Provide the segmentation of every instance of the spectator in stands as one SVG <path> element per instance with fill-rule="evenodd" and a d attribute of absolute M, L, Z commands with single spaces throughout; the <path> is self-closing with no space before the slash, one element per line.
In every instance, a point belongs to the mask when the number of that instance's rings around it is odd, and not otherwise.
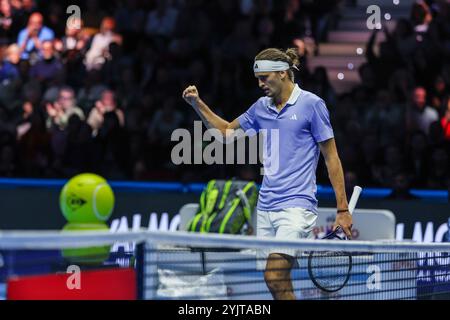
<path fill-rule="evenodd" d="M 416 199 L 417 197 L 413 195 L 410 191 L 411 184 L 410 183 L 409 178 L 407 174 L 403 172 L 399 172 L 399 173 L 395 175 L 392 186 L 392 191 L 388 197 L 386 198 L 390 199 L 401 200 L 405 200 Z"/>
<path fill-rule="evenodd" d="M 17 66 L 9 61 L 7 55 L 7 49 L 1 46 L 0 51 L 0 106 L 4 106 L 5 110 L 8 110 L 8 113 L 11 117 L 20 103 L 17 99 L 17 93 L 20 89 L 22 83 L 19 70 Z"/>
<path fill-rule="evenodd" d="M 430 8 L 424 0 L 420 0 L 415 2 L 412 7 L 411 12 L 411 19 L 414 25 L 414 29 L 416 33 L 420 34 L 426 33 L 431 22 L 433 18 Z"/>
<path fill-rule="evenodd" d="M 374 180 L 375 174 L 378 169 L 379 159 L 382 158 L 382 152 L 377 135 L 373 133 L 368 134 L 363 138 L 361 148 L 363 159 L 363 167 L 364 169 L 360 178 L 363 181 L 360 183 L 364 183 L 368 185 L 372 185 L 376 183 Z"/>
<path fill-rule="evenodd" d="M 100 69 L 104 64 L 109 57 L 109 47 L 112 42 L 122 45 L 122 37 L 114 32 L 116 26 L 114 18 L 107 17 L 103 19 L 100 30 L 100 33 L 98 33 L 94 36 L 90 47 L 86 54 L 85 65 L 88 70 L 96 69 Z"/>
<path fill-rule="evenodd" d="M 11 11 L 13 12 L 13 19 L 18 28 L 14 34 L 12 41 L 16 41 L 17 35 L 22 27 L 25 26 L 29 16 L 29 13 L 24 11 L 23 8 L 23 4 L 21 0 L 9 0 L 7 1 L 11 7 Z"/>
<path fill-rule="evenodd" d="M 364 119 L 365 128 L 378 133 L 380 143 L 384 146 L 391 142 L 393 138 L 400 141 L 404 135 L 404 128 L 401 124 L 404 117 L 403 110 L 397 105 L 393 103 L 389 91 L 385 90 L 381 90 L 377 92 L 376 98 L 372 103 L 370 102 L 365 103 L 366 106 L 365 111 L 362 115 Z"/>
<path fill-rule="evenodd" d="M 102 116 L 102 124 L 95 138 L 94 159 L 99 172 L 104 176 L 110 177 L 114 179 L 123 179 L 131 174 L 129 163 L 129 147 L 126 133 L 119 117 L 120 113 L 116 109 L 114 110 L 105 112 Z"/>
<path fill-rule="evenodd" d="M 275 44 L 283 45 L 290 42 L 293 38 L 306 36 L 306 24 L 305 24 L 307 17 L 302 3 L 298 0 L 289 0 L 284 7 L 278 8 L 274 8 L 274 13 L 270 15 L 270 13 L 266 13 L 266 15 L 269 15 L 275 18 L 274 24 L 275 26 L 275 34 L 273 38 Z M 317 54 L 318 52 L 317 41 L 314 49 L 314 53 Z"/>
<path fill-rule="evenodd" d="M 66 7 L 62 3 L 54 1 L 50 2 L 46 11 L 46 21 L 48 25 L 54 32 L 56 37 L 60 38 L 64 33 L 65 28 L 67 23 L 70 23 L 71 17 L 67 22 L 66 14 Z"/>
<path fill-rule="evenodd" d="M 335 106 L 336 102 L 336 94 L 329 80 L 327 72 L 325 68 L 321 66 L 315 68 L 314 72 L 313 72 L 311 81 L 307 89 L 310 90 L 324 99 L 329 107 Z"/>
<path fill-rule="evenodd" d="M 13 174 L 45 176 L 66 176 L 78 170 L 91 170 L 122 175 L 135 169 L 136 177 L 173 179 L 183 177 L 195 179 L 203 172 L 203 177 L 226 174 L 215 166 L 196 168 L 189 173 L 186 169 L 167 166 L 171 130 L 187 123 L 190 129 L 196 114 L 186 110 L 176 111 L 176 102 L 165 98 L 191 82 L 197 82 L 207 93 L 205 99 L 216 102 L 224 117 L 234 117 L 239 110 L 234 107 L 253 103 L 260 93 L 249 70 L 255 49 L 261 46 L 296 47 L 304 59 L 295 78 L 306 88 L 335 102 L 329 102 L 337 143 L 345 141 L 342 158 L 350 174 L 355 173 L 360 184 L 393 186 L 398 176 L 410 171 L 413 176 L 405 175 L 413 187 L 436 186 L 443 175 L 435 171 L 429 155 L 436 150 L 447 150 L 450 139 L 448 102 L 450 79 L 450 65 L 446 58 L 450 56 L 450 5 L 443 1 L 428 1 L 414 6 L 412 19 L 399 19 L 393 32 L 384 27 L 385 40 L 375 51 L 376 37 L 374 32 L 366 52 L 369 61 L 358 69 L 362 82 L 350 92 L 326 97 L 332 82 L 327 84 L 325 70 L 318 69 L 314 75 L 307 67 L 305 43 L 301 39 L 314 33 L 316 41 L 326 40 L 327 25 L 332 27 L 336 1 L 269 0 L 171 1 L 112 0 L 107 3 L 89 0 L 82 9 L 82 20 L 74 17 L 66 27 L 62 1 L 0 0 L 0 46 L 15 43 L 22 28 L 20 43 L 9 45 L 5 58 L 0 61 L 0 144 L 8 147 L 0 152 L 0 172 L 4 161 L 5 174 L 11 174 L 10 160 L 18 161 Z M 61 126 L 54 124 L 63 115 L 59 91 L 67 84 L 77 92 L 77 105 L 88 115 L 96 133 L 93 138 L 91 125 L 76 112 Z M 44 49 L 51 38 L 43 39 L 47 28 L 58 36 L 54 41 L 54 59 L 59 60 L 65 72 L 55 73 L 37 84 L 38 70 L 50 67 L 43 61 Z M 108 112 L 95 106 L 107 88 L 114 88 L 121 111 Z M 47 101 L 51 106 L 48 111 L 59 113 L 49 119 L 50 129 L 36 130 L 41 120 L 34 114 L 45 113 Z M 46 157 L 35 152 L 36 140 L 44 141 L 45 134 L 50 135 L 52 147 Z M 125 41 L 123 46 L 115 32 L 113 19 L 105 18 L 106 12 L 117 19 L 117 30 Z M 326 170 L 321 171 L 319 162 L 318 182 L 327 182 Z M 120 153 L 127 155 L 131 163 L 113 160 Z M 247 170 L 227 168 L 227 175 L 237 175 Z M 93 161 L 106 161 L 106 167 L 88 167 Z M 123 146 L 116 148 L 113 143 L 119 136 Z M 94 141 L 99 153 L 94 157 L 91 148 Z M 415 92 L 419 103 L 408 103 Z M 45 163 L 54 171 L 50 173 L 43 167 Z M 81 28 L 69 28 L 79 23 Z M 405 146 L 391 148 L 391 144 Z M 437 152 L 437 159 L 444 157 Z M 434 112 L 428 111 L 427 103 Z"/>
<path fill-rule="evenodd" d="M 436 148 L 443 147 L 445 144 L 445 138 L 444 131 L 440 122 L 441 121 L 436 121 L 432 123 L 431 122 L 429 129 L 429 136 L 428 134 L 429 141 L 428 145 L 432 148 Z"/>
<path fill-rule="evenodd" d="M 373 75 L 373 81 L 370 86 L 372 88 L 385 88 L 387 84 L 385 80 L 391 76 L 393 70 L 398 69 L 403 66 L 401 59 L 397 52 L 397 49 L 395 45 L 395 41 L 393 37 L 389 32 L 387 28 L 383 28 L 386 40 L 379 44 L 379 54 L 375 54 L 375 48 L 376 38 L 379 32 L 379 29 L 374 29 L 366 48 L 366 56 L 369 68 Z M 365 82 L 363 75 L 361 75 L 363 82 Z"/>
<path fill-rule="evenodd" d="M 399 58 L 401 59 L 404 64 L 412 58 L 414 51 L 417 47 L 417 43 L 415 38 L 414 31 L 413 27 L 411 23 L 408 19 L 401 18 L 397 21 L 395 29 L 392 35 L 392 39 L 399 54 Z"/>
<path fill-rule="evenodd" d="M 259 34 L 258 41 L 259 45 L 263 47 L 269 47 L 274 41 L 274 24 L 272 20 L 269 16 L 266 16 L 259 20 L 257 28 L 258 30 L 258 36 Z"/>
<path fill-rule="evenodd" d="M 83 31 L 83 20 L 79 18 L 72 18 L 70 22 L 69 20 L 65 29 L 65 34 L 62 38 L 55 41 L 55 49 L 63 56 L 63 61 L 68 62 L 78 59 L 85 50 L 89 40 L 89 35 Z"/>
<path fill-rule="evenodd" d="M 444 148 L 438 148 L 432 151 L 428 170 L 426 187 L 433 189 L 444 189 L 448 186 L 446 184 L 449 178 L 449 156 Z"/>
<path fill-rule="evenodd" d="M 68 23 L 65 29 L 65 35 L 60 39 L 56 40 L 54 45 L 61 58 L 61 59 L 65 66 L 66 76 L 66 82 L 70 85 L 78 87 L 82 86 L 83 78 L 85 75 L 85 69 L 83 63 L 84 55 L 86 52 L 90 37 L 83 27 L 83 20 L 79 18 L 73 18 Z"/>
<path fill-rule="evenodd" d="M 162 0 L 158 0 L 157 3 L 156 9 L 149 12 L 145 28 L 145 32 L 149 35 L 154 35 L 166 37 L 170 37 L 174 30 L 176 25 L 178 14 L 178 10 L 170 5 L 168 1 Z"/>
<path fill-rule="evenodd" d="M 21 58 L 26 60 L 31 59 L 32 62 L 35 62 L 40 54 L 41 49 L 44 41 L 50 41 L 54 39 L 54 32 L 49 28 L 43 25 L 43 17 L 41 13 L 35 11 L 29 18 L 28 22 L 27 27 L 20 32 L 18 38 L 18 44 L 22 52 Z"/>
<path fill-rule="evenodd" d="M 413 55 L 412 60 L 409 61 L 409 68 L 412 72 L 413 78 L 418 86 L 428 87 L 427 88 L 432 86 L 441 69 L 441 63 L 439 54 L 433 44 L 423 44 L 416 49 Z"/>
<path fill-rule="evenodd" d="M 9 0 L 0 0 L 0 40 L 1 44 L 9 44 L 14 41 L 17 34 L 19 25 L 17 20 L 13 13 L 13 11 Z"/>
<path fill-rule="evenodd" d="M 102 71 L 103 78 L 107 80 L 103 82 L 109 87 L 119 87 L 122 85 L 120 82 L 123 69 L 127 69 L 130 64 L 127 60 L 127 57 L 123 53 L 122 47 L 116 43 L 112 42 L 109 46 L 109 58 L 103 66 Z M 138 89 L 137 87 L 132 89 Z M 127 82 L 127 86 L 129 85 Z"/>
<path fill-rule="evenodd" d="M 82 16 L 85 23 L 85 27 L 89 29 L 97 29 L 101 26 L 102 21 L 106 15 L 104 10 L 100 7 L 99 2 L 98 0 L 90 0 L 86 2 L 86 8 L 83 12 Z"/>
<path fill-rule="evenodd" d="M 411 134 L 408 153 L 408 158 L 412 167 L 412 172 L 414 176 L 411 182 L 414 186 L 419 186 L 424 184 L 425 182 L 428 164 L 429 153 L 429 149 L 427 143 L 427 136 L 421 131 L 416 131 Z"/>
<path fill-rule="evenodd" d="M 9 83 L 12 81 L 17 80 L 20 76 L 17 66 L 12 63 L 8 60 L 6 56 L 6 52 L 5 48 L 0 48 L 0 84 L 5 84 L 5 82 Z"/>
<path fill-rule="evenodd" d="M 32 114 L 31 121 L 31 128 L 23 135 L 18 144 L 18 154 L 17 158 L 23 175 L 34 177 L 35 176 L 46 176 L 50 167 L 51 150 L 50 147 L 50 134 L 46 129 L 44 117 L 40 113 L 36 112 Z"/>
<path fill-rule="evenodd" d="M 444 132 L 445 139 L 450 142 L 450 97 L 449 95 L 446 99 L 446 107 L 444 115 L 441 119 L 440 121 L 442 128 Z"/>
<path fill-rule="evenodd" d="M 330 28 L 334 26 L 336 18 L 339 0 L 316 0 L 314 1 L 302 1 L 300 2 L 304 9 L 308 13 L 308 17 L 310 21 L 312 35 L 316 43 L 316 45 L 322 42 L 327 40 L 328 32 Z"/>
<path fill-rule="evenodd" d="M 56 127 L 62 130 L 66 128 L 70 117 L 74 115 L 78 116 L 81 120 L 85 119 L 84 113 L 80 108 L 76 106 L 75 91 L 70 87 L 62 87 L 59 93 L 59 97 L 57 101 L 53 103 L 47 103 L 46 108 L 47 113 L 48 117 L 47 122 L 47 128 Z"/>
<path fill-rule="evenodd" d="M 411 97 L 412 101 L 411 105 L 407 108 L 407 127 L 409 132 L 416 130 L 420 130 L 428 135 L 430 126 L 431 123 L 437 121 L 439 118 L 438 112 L 430 106 L 427 106 L 427 102 L 426 97 L 427 93 L 424 87 L 416 87 L 413 92 Z"/>
<path fill-rule="evenodd" d="M 6 55 L 5 60 L 17 67 L 20 61 L 20 57 L 21 55 L 19 46 L 16 44 L 10 44 L 6 50 Z"/>
<path fill-rule="evenodd" d="M 374 178 L 379 182 L 381 186 L 392 186 L 396 175 L 401 172 L 403 172 L 407 169 L 406 167 L 404 155 L 402 151 L 399 146 L 395 145 L 388 145 L 384 150 L 384 160 L 381 166 L 380 165 L 374 173 Z"/>
<path fill-rule="evenodd" d="M 257 52 L 259 45 L 252 33 L 252 26 L 251 21 L 244 19 L 240 19 L 236 24 L 233 33 L 228 36 L 224 41 L 221 48 L 223 56 L 228 60 L 233 61 L 240 59 L 250 58 L 254 52 Z"/>
<path fill-rule="evenodd" d="M 180 128 L 183 118 L 182 114 L 175 109 L 176 102 L 175 98 L 171 97 L 164 102 L 163 107 L 159 110 L 157 110 L 152 119 L 147 133 L 148 138 L 151 143 L 159 142 L 159 144 L 165 145 L 169 145 L 171 142 L 171 137 L 172 133 L 175 129 Z"/>
<path fill-rule="evenodd" d="M 86 122 L 81 120 L 78 116 L 73 115 L 69 118 L 67 127 L 62 138 L 64 143 L 60 161 L 61 161 L 62 168 L 64 175 L 70 177 L 80 172 L 85 172 L 91 170 L 93 149 L 92 132 L 90 127 Z"/>
<path fill-rule="evenodd" d="M 17 129 L 17 139 L 19 140 L 28 132 L 31 127 L 31 122 L 34 111 L 34 107 L 32 103 L 29 101 L 25 101 L 22 105 L 22 112 L 16 117 L 15 122 L 17 126 L 16 131 Z"/>
<path fill-rule="evenodd" d="M 87 122 L 91 127 L 93 135 L 96 136 L 101 128 L 104 124 L 104 117 L 106 113 L 115 113 L 117 117 L 118 123 L 120 127 L 124 127 L 125 123 L 125 118 L 124 114 L 122 110 L 118 108 L 114 91 L 110 90 L 105 90 L 102 94 L 100 99 L 95 104 L 95 108 L 92 109 L 88 117 Z"/>
<path fill-rule="evenodd" d="M 102 73 L 98 70 L 92 70 L 88 72 L 84 80 L 84 86 L 79 89 L 77 99 L 80 106 L 87 113 L 95 106 L 95 102 L 100 99 L 102 94 L 108 87 L 102 82 Z"/>
<path fill-rule="evenodd" d="M 392 96 L 394 102 L 401 103 L 401 104 L 405 103 L 410 100 L 411 92 L 413 91 L 415 84 L 414 76 L 406 68 L 402 68 L 393 72 L 388 81 L 388 87 L 390 92 L 391 98 Z"/>
<path fill-rule="evenodd" d="M 118 28 L 118 32 L 123 33 L 137 33 L 144 29 L 143 28 L 145 21 L 145 11 L 138 7 L 138 0 L 127 0 L 125 1 L 120 1 L 115 17 L 117 22 Z"/>
<path fill-rule="evenodd" d="M 22 3 L 21 9 L 26 15 L 30 16 L 35 10 L 36 12 L 36 1 L 34 0 L 23 0 L 21 1 Z"/>
<path fill-rule="evenodd" d="M 308 54 L 309 54 L 305 44 L 304 40 L 299 38 L 295 38 L 293 41 L 294 46 L 298 49 L 297 50 L 299 58 L 299 69 L 297 79 L 298 77 L 298 82 L 302 85 L 307 82 L 310 75 L 308 65 Z"/>
<path fill-rule="evenodd" d="M 441 109 L 444 109 L 444 104 L 446 95 L 449 91 L 444 79 L 440 74 L 434 81 L 431 93 L 431 106 L 439 112 L 441 112 Z"/>
<path fill-rule="evenodd" d="M 30 78 L 37 80 L 41 82 L 46 85 L 57 77 L 63 70 L 63 66 L 59 58 L 55 54 L 54 46 L 52 41 L 44 41 L 41 46 L 42 58 L 37 62 L 30 68 Z"/>

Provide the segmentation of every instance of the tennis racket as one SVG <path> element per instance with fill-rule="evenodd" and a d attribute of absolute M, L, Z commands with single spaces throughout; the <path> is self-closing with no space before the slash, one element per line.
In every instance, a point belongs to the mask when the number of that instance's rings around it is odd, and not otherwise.
<path fill-rule="evenodd" d="M 337 251 L 313 251 L 309 254 L 308 261 L 308 272 L 312 281 L 316 287 L 326 292 L 335 292 L 341 290 L 347 283 L 350 277 L 352 266 L 352 257 L 349 252 Z M 349 210 L 350 214 L 353 214 L 357 202 L 362 191 L 361 187 L 355 185 L 349 204 Z M 339 226 L 333 231 L 321 239 L 331 240 L 335 239 L 342 240 L 347 240 L 346 236 L 339 236 L 340 226 Z"/>

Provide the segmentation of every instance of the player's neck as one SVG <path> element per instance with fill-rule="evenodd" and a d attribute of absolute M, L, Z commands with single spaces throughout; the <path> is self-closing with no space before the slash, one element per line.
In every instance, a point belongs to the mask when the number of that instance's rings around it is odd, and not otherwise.
<path fill-rule="evenodd" d="M 295 85 L 293 82 L 289 82 L 286 86 L 283 87 L 279 95 L 278 96 L 273 98 L 273 102 L 279 111 L 285 106 L 289 99 L 294 89 Z"/>

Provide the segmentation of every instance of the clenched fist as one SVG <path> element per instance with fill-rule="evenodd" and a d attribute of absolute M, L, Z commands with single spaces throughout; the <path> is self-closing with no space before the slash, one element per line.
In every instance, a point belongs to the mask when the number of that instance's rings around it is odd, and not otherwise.
<path fill-rule="evenodd" d="M 194 86 L 188 86 L 183 92 L 182 96 L 185 101 L 192 106 L 193 106 L 200 100 L 198 91 L 196 87 Z"/>

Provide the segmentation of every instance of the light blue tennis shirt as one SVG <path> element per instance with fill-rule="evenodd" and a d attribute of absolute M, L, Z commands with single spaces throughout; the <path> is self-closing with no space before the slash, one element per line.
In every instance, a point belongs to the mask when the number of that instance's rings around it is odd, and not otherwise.
<path fill-rule="evenodd" d="M 316 184 L 316 172 L 320 151 L 318 143 L 328 140 L 334 137 L 328 111 L 324 101 L 313 93 L 303 90 L 296 85 L 285 107 L 279 112 L 270 97 L 262 97 L 238 118 L 241 128 L 246 131 L 252 129 L 264 135 L 264 176 L 258 202 L 257 209 L 265 211 L 279 211 L 287 208 L 300 207 L 317 213 Z"/>

